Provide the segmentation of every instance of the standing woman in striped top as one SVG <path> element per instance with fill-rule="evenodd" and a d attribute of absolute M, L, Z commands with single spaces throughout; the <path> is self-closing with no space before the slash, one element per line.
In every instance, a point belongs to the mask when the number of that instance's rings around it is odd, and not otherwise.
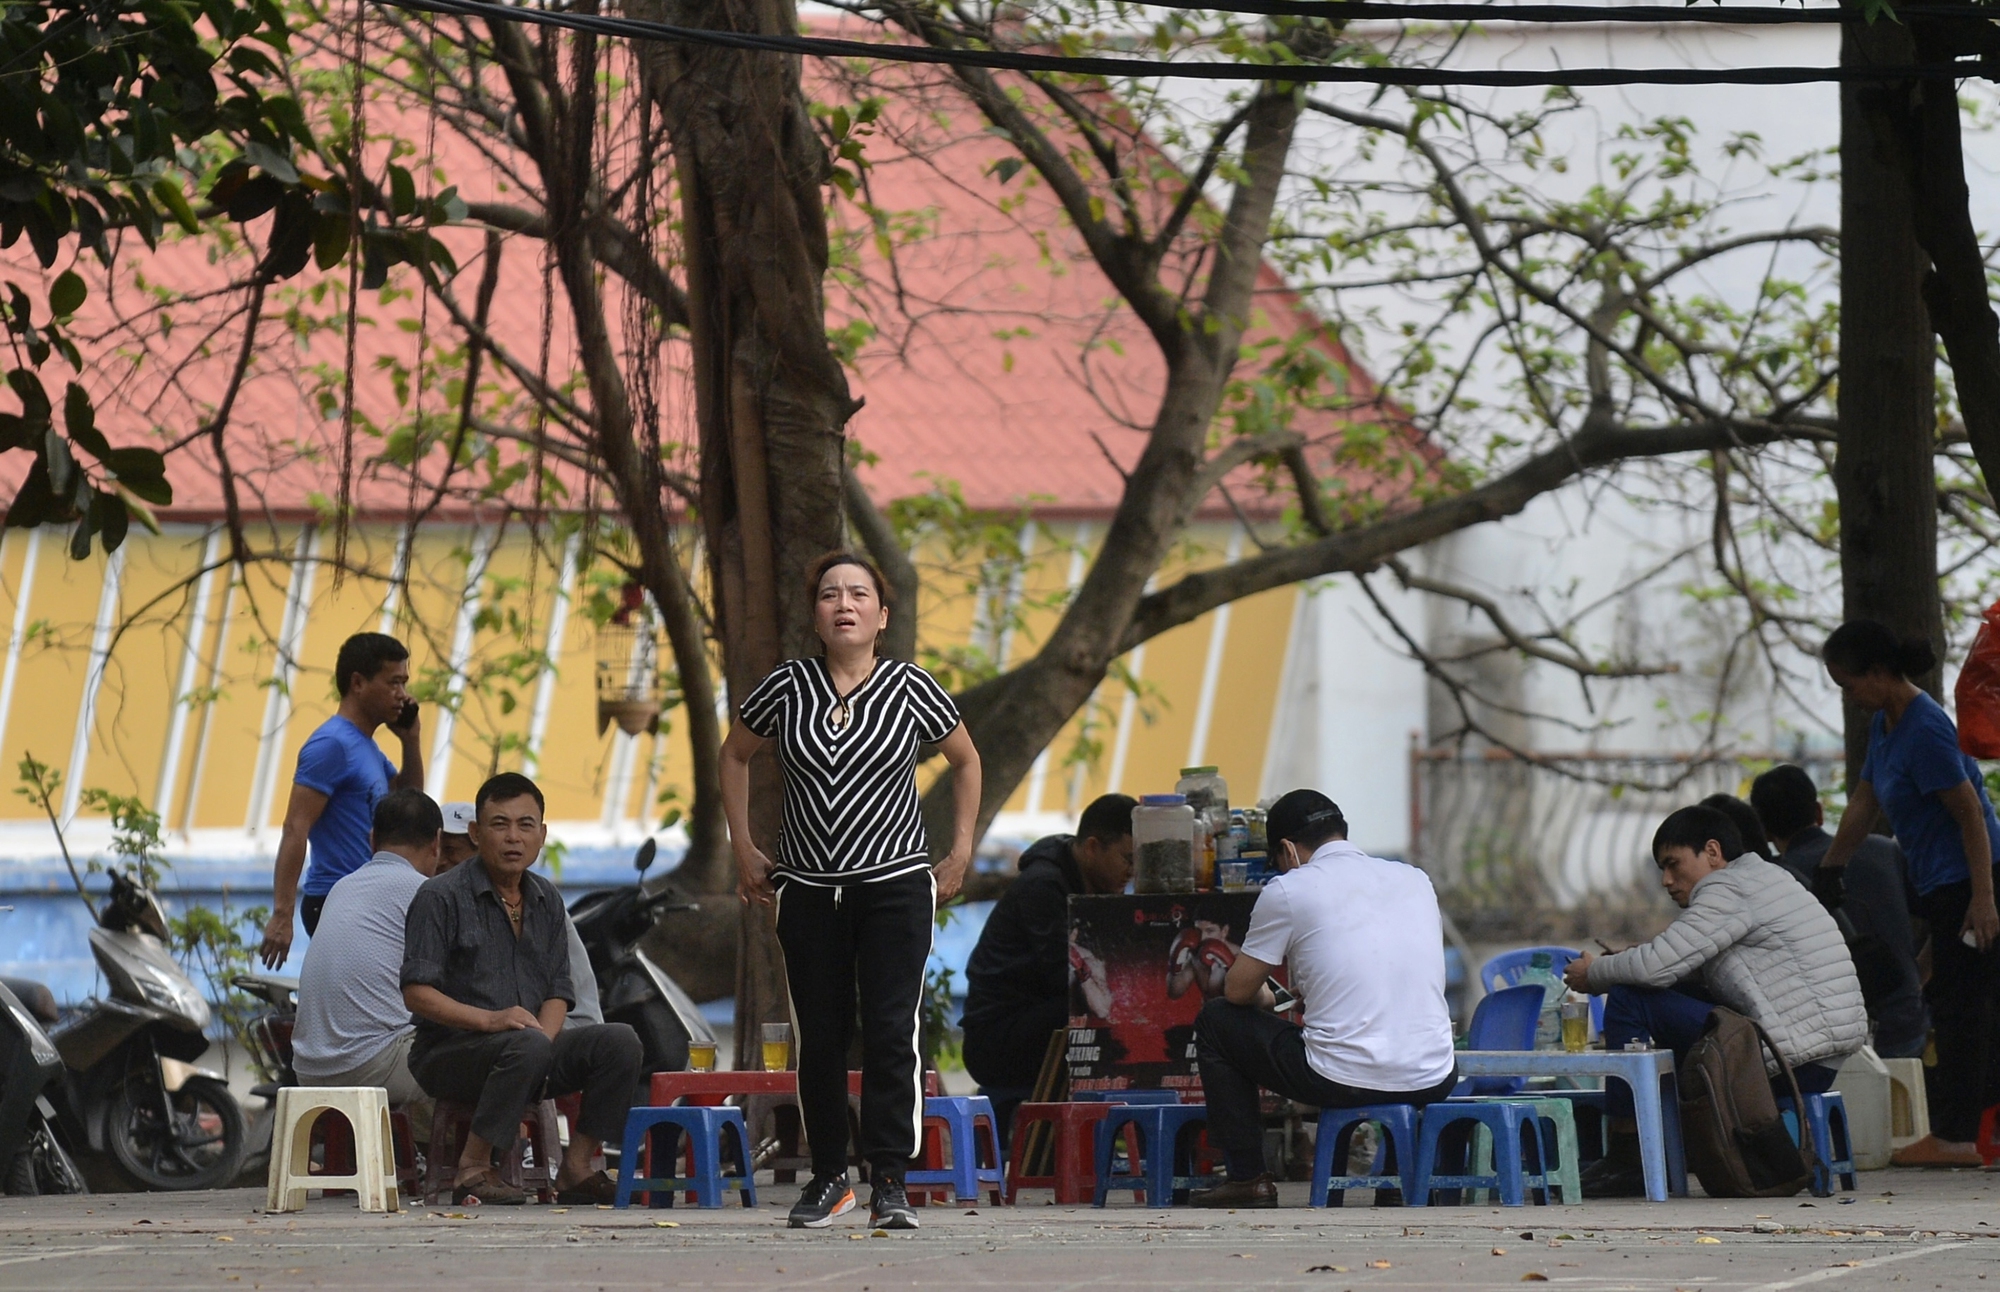
<path fill-rule="evenodd" d="M 925 670 L 875 653 L 890 613 L 885 583 L 872 563 L 846 552 L 823 556 L 813 570 L 814 624 L 825 655 L 781 663 L 744 700 L 722 750 L 722 792 L 744 900 L 775 905 L 797 1030 L 799 1100 L 813 1160 L 813 1175 L 789 1217 L 791 1227 L 824 1227 L 856 1204 L 848 1178 L 847 1057 L 859 1000 L 863 1061 L 859 1149 L 872 1181 L 871 1222 L 875 1227 L 915 1229 L 903 1177 L 920 1141 L 923 1106 L 918 1031 L 926 962 L 932 948 L 936 906 L 957 893 L 970 860 L 981 790 L 980 759 L 951 699 Z M 954 771 L 955 837 L 934 870 L 913 776 L 920 746 L 934 744 Z M 749 828 L 750 758 L 775 739 L 784 775 L 782 822 L 776 862 L 757 848 Z"/>

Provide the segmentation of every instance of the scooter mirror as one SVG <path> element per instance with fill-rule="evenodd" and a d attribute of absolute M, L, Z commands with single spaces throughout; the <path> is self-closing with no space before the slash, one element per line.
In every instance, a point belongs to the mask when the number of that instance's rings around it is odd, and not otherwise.
<path fill-rule="evenodd" d="M 641 844 L 636 853 L 634 861 L 636 870 L 643 875 L 649 868 L 654 861 L 657 850 L 656 841 L 649 837 Z"/>

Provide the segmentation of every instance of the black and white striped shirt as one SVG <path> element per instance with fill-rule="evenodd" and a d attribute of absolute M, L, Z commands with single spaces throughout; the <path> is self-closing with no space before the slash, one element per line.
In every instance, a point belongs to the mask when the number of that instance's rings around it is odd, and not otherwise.
<path fill-rule="evenodd" d="M 947 692 L 921 667 L 885 658 L 878 661 L 871 676 L 847 697 L 848 722 L 835 726 L 840 700 L 824 659 L 808 658 L 782 662 L 741 702 L 739 718 L 754 735 L 777 740 L 785 778 L 781 837 L 775 867 L 778 876 L 823 886 L 886 880 L 928 867 L 929 853 L 913 772 L 920 744 L 940 742 L 958 726 L 961 717 Z"/>

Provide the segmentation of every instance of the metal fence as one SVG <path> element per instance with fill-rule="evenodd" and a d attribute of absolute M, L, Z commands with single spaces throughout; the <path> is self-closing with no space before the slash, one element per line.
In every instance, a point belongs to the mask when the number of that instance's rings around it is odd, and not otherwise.
<path fill-rule="evenodd" d="M 1509 913 L 1615 906 L 1632 899 L 1651 902 L 1658 884 L 1650 853 L 1651 836 L 1666 813 L 1718 792 L 1746 796 L 1750 780 L 1760 771 L 1782 760 L 1801 764 L 1823 788 L 1845 781 L 1839 755 L 1746 754 L 1699 760 L 1682 757 L 1591 753 L 1550 755 L 1536 763 L 1499 752 L 1468 756 L 1452 750 L 1412 750 L 1412 859 L 1430 873 L 1461 918 L 1482 913 L 1503 920 Z"/>

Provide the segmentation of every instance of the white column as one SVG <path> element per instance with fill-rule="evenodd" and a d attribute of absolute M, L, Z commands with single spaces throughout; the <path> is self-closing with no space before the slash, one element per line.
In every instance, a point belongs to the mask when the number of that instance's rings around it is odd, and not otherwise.
<path fill-rule="evenodd" d="M 458 703 L 465 688 L 465 671 L 475 639 L 475 622 L 480 605 L 483 579 L 492 554 L 496 530 L 494 526 L 475 526 L 466 583 L 456 621 L 449 663 L 451 671 L 447 686 L 448 701 L 437 706 L 435 731 L 426 772 L 426 791 L 437 801 L 444 802 L 449 777 L 453 737 Z"/>
<path fill-rule="evenodd" d="M 392 635 L 399 609 L 402 590 L 407 579 L 413 536 L 411 526 L 405 525 L 399 534 L 393 560 L 390 581 L 384 597 L 377 631 L 386 635 Z"/>
<path fill-rule="evenodd" d="M 301 529 L 295 548 L 294 562 L 277 648 L 246 817 L 246 828 L 254 840 L 267 825 L 282 766 L 284 738 L 294 706 L 292 691 L 297 675 L 297 658 L 304 639 L 316 579 L 320 529 L 309 525 Z"/>
<path fill-rule="evenodd" d="M 1231 615 L 1231 603 L 1225 603 L 1212 612 L 1211 630 L 1190 744 L 1185 767 L 1206 765 L 1206 744 L 1210 733 L 1214 704 L 1225 654 Z M 1232 529 L 1226 550 L 1226 563 L 1232 565 L 1240 558 L 1244 531 L 1240 523 Z"/>
<path fill-rule="evenodd" d="M 171 829 L 173 810 L 171 799 L 179 775 L 189 717 L 189 706 L 199 672 L 202 648 L 207 634 L 216 563 L 221 551 L 222 531 L 220 527 L 211 531 L 203 546 L 193 608 L 179 675 L 173 695 L 167 735 L 154 802 L 163 831 Z"/>
<path fill-rule="evenodd" d="M 37 527 L 26 531 L 26 551 L 21 575 L 16 594 L 16 604 L 3 674 L 0 674 L 0 741 L 4 741 L 7 724 L 11 716 L 11 708 L 26 631 L 42 529 Z M 0 540 L 0 552 L 4 552 L 4 540 Z"/>
<path fill-rule="evenodd" d="M 122 568 L 128 548 L 122 545 L 106 559 L 84 686 L 69 762 L 65 775 L 64 800 L 61 816 L 65 827 L 73 820 L 78 809 L 88 762 L 88 756 L 98 697 L 105 671 L 111 639 L 117 625 Z"/>
<path fill-rule="evenodd" d="M 197 825 L 197 814 L 217 702 L 212 698 L 204 706 L 201 731 L 197 741 L 194 761 L 183 803 L 181 834 L 186 838 Z M 211 658 L 206 689 L 210 697 L 217 695 L 221 684 L 241 572 L 233 566 L 224 570 L 227 581 L 222 610 L 219 619 L 214 653 Z"/>
<path fill-rule="evenodd" d="M 1030 771 L 1025 811 L 1031 814 L 1040 813 L 1043 809 L 1050 758 L 1049 750 L 1045 747 L 1038 755 Z M 1085 554 L 1090 533 L 1090 524 L 1086 521 L 1077 523 L 1071 554 L 1066 586 L 1072 597 L 1082 581 L 1087 565 Z"/>
<path fill-rule="evenodd" d="M 538 680 L 536 696 L 532 709 L 523 766 L 524 774 L 532 778 L 539 774 L 539 759 L 554 701 L 563 646 L 580 552 L 581 531 L 572 534 L 565 545 L 559 577 L 546 634 L 544 650 L 546 664 Z"/>

